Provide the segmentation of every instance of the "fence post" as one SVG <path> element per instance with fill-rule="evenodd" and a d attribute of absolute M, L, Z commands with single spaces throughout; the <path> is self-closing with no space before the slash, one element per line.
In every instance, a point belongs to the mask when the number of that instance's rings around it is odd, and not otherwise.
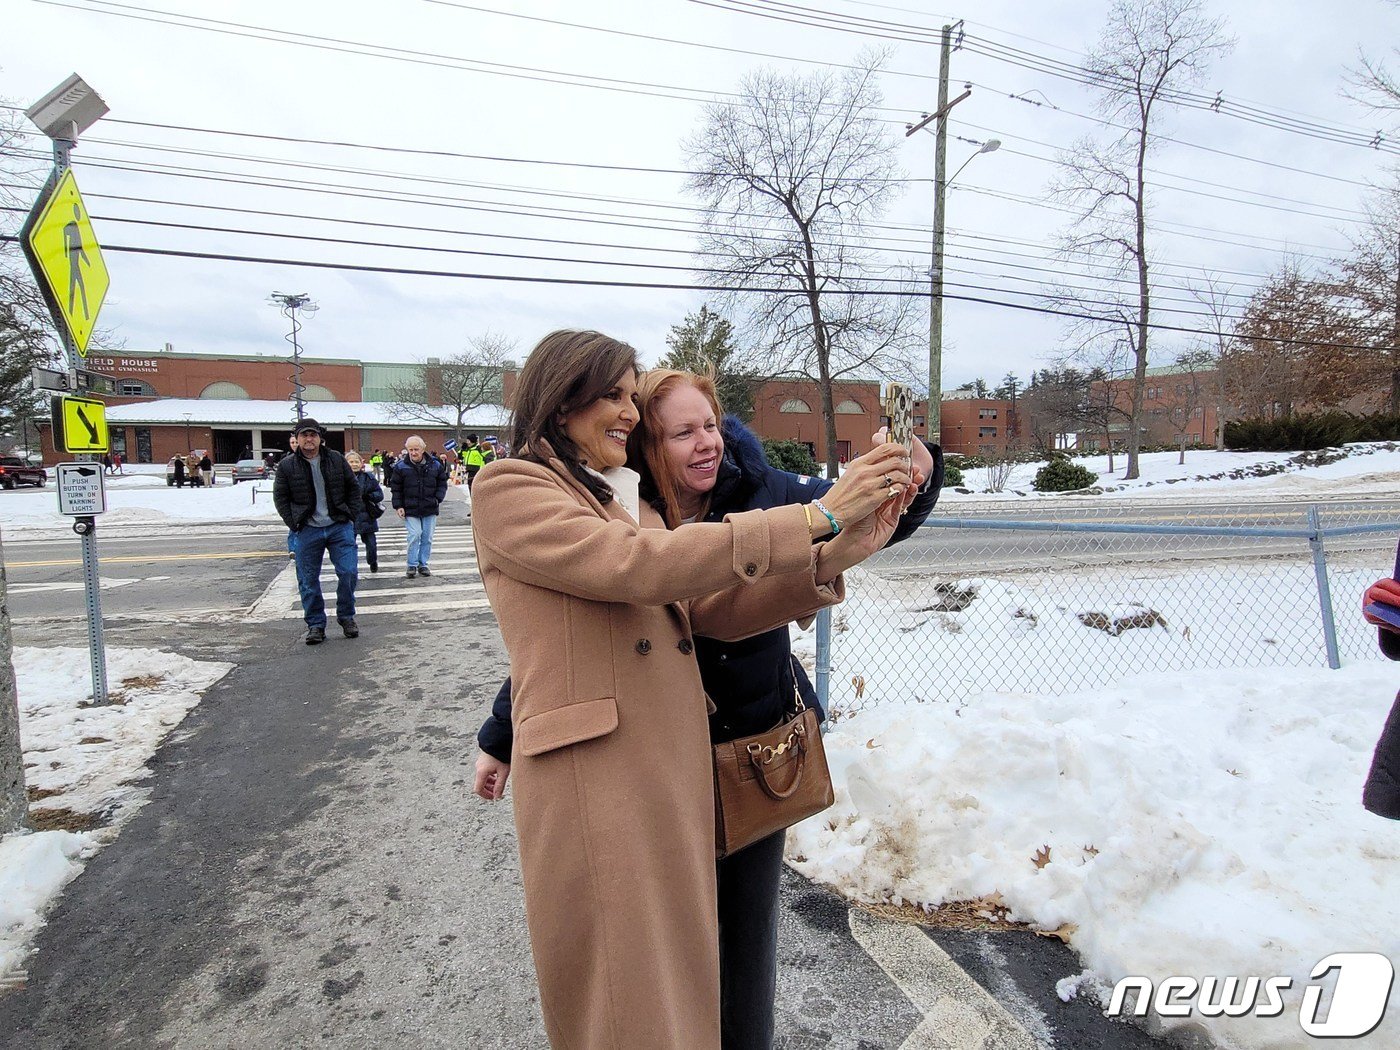
<path fill-rule="evenodd" d="M 1315 572 L 1328 664 L 1331 669 L 1339 669 L 1340 663 L 1333 609 L 1318 507 L 1314 504 L 1308 507 L 1309 539 Z"/>
<path fill-rule="evenodd" d="M 829 697 L 829 687 L 831 667 L 831 640 L 832 620 L 831 607 L 825 607 L 818 612 L 816 620 L 816 677 L 815 688 L 817 696 L 823 710 L 830 714 Z"/>

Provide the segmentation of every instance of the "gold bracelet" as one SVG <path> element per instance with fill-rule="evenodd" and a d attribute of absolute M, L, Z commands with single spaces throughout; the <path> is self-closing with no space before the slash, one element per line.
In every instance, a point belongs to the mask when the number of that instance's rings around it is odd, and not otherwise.
<path fill-rule="evenodd" d="M 807 527 L 810 536 L 813 525 L 813 520 L 811 515 L 810 504 L 802 504 Z"/>

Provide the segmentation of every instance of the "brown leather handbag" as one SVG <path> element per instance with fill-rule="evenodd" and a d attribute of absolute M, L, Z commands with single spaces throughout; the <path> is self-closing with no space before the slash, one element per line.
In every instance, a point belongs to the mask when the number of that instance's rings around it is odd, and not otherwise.
<path fill-rule="evenodd" d="M 835 800 L 816 711 L 807 707 L 797 689 L 794 671 L 794 714 L 774 729 L 713 746 L 716 823 L 716 856 L 719 860 L 829 807 Z"/>

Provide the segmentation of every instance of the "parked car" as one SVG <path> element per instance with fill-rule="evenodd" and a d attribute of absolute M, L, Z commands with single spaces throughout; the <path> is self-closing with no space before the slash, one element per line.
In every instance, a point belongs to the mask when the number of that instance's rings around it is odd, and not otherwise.
<path fill-rule="evenodd" d="M 177 457 L 172 457 L 167 462 L 165 474 L 167 485 L 173 487 L 175 483 L 174 464 L 176 458 L 185 459 L 185 455 Z M 185 482 L 187 486 L 197 487 L 199 483 L 197 472 L 192 475 L 187 469 Z M 197 461 L 205 454 L 205 449 L 196 449 L 191 451 Z"/>
<path fill-rule="evenodd" d="M 243 480 L 260 480 L 268 477 L 268 471 L 263 461 L 258 459 L 244 459 L 237 462 L 232 469 L 232 480 L 234 485 Z"/>
<path fill-rule="evenodd" d="M 46 485 L 47 477 L 46 470 L 41 466 L 33 466 L 16 456 L 0 456 L 0 486 L 7 490 L 12 490 L 22 483 L 42 487 Z"/>

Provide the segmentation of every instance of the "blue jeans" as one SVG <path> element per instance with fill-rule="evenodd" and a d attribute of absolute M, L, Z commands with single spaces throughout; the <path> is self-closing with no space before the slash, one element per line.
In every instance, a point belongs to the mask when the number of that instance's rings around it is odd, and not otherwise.
<path fill-rule="evenodd" d="M 427 566 L 431 555 L 432 541 L 437 518 L 436 514 L 424 517 L 415 517 L 409 516 L 404 519 L 407 533 L 407 567 L 412 568 Z"/>
<path fill-rule="evenodd" d="M 296 535 L 296 560 L 298 580 L 305 621 L 308 627 L 325 627 L 327 621 L 320 579 L 324 553 L 328 550 L 338 578 L 337 595 L 337 620 L 342 622 L 355 616 L 355 591 L 357 583 L 358 553 L 353 523 L 344 522 L 325 527 L 304 525 Z"/>

